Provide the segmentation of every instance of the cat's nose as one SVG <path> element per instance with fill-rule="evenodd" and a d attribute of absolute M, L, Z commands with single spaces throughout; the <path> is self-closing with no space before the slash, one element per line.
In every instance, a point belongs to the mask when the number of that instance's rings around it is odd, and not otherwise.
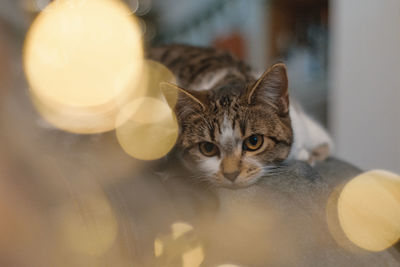
<path fill-rule="evenodd" d="M 231 181 L 232 182 L 234 182 L 238 176 L 239 175 L 239 171 L 234 171 L 236 172 L 227 173 L 223 173 L 225 178 Z"/>

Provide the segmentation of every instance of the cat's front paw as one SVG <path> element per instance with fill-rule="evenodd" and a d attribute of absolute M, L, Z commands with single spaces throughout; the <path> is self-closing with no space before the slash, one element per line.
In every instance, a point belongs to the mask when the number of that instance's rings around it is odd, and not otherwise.
<path fill-rule="evenodd" d="M 319 145 L 310 151 L 310 154 L 308 159 L 308 163 L 312 166 L 314 166 L 316 162 L 322 161 L 326 159 L 330 154 L 331 150 L 330 145 L 326 143 Z"/>

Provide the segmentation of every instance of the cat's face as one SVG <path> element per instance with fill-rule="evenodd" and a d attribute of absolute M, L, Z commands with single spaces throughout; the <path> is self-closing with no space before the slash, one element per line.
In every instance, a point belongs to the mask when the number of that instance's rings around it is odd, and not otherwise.
<path fill-rule="evenodd" d="M 227 79 L 212 90 L 197 92 L 190 92 L 186 90 L 180 93 L 176 109 L 178 119 L 180 127 L 180 134 L 177 146 L 181 153 L 184 163 L 193 173 L 193 179 L 205 180 L 217 186 L 236 188 L 249 186 L 254 183 L 273 166 L 282 161 L 289 155 L 292 139 L 292 132 L 288 110 L 288 103 L 286 69 L 283 64 L 277 64 L 272 67 L 257 81 L 234 79 Z"/>

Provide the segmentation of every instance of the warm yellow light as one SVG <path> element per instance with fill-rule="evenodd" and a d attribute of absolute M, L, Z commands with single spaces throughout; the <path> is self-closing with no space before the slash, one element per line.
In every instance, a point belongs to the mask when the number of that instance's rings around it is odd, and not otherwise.
<path fill-rule="evenodd" d="M 172 227 L 172 238 L 175 240 L 184 235 L 184 234 L 189 232 L 193 230 L 193 227 L 189 224 L 182 222 L 178 222 L 173 224 L 172 223 L 171 229 Z"/>
<path fill-rule="evenodd" d="M 165 100 L 165 93 L 162 92 L 162 83 L 168 82 L 166 83 L 176 84 L 176 79 L 172 72 L 168 68 L 162 64 L 158 62 L 151 60 L 144 60 L 143 69 L 143 73 L 141 81 L 137 88 L 130 97 L 132 99 L 143 97 L 150 97 Z M 177 90 L 172 89 L 168 90 L 168 103 L 172 102 L 176 103 L 178 93 Z"/>
<path fill-rule="evenodd" d="M 125 103 L 127 99 L 137 87 L 142 77 L 143 53 L 140 29 L 129 9 L 121 1 L 113 0 L 56 0 L 46 7 L 34 22 L 27 35 L 24 50 L 24 67 L 36 105 L 43 116 L 56 126 L 68 131 L 83 133 L 91 133 L 111 130 L 115 125 L 115 118 L 121 105 Z M 91 124 L 90 128 L 85 124 Z"/>
<path fill-rule="evenodd" d="M 381 251 L 391 246 L 400 239 L 400 176 L 386 171 L 376 170 L 364 173 L 358 176 L 346 184 L 339 196 L 338 205 L 338 215 L 341 227 L 348 238 L 356 245 L 364 249 L 372 251 Z"/>
<path fill-rule="evenodd" d="M 157 99 L 149 97 L 143 97 L 135 100 L 124 107 L 118 116 L 116 124 L 120 125 L 116 130 L 118 140 L 125 152 L 135 158 L 143 160 L 152 160 L 160 158 L 164 156 L 173 148 L 178 136 L 178 125 L 174 113 L 166 103 Z"/>
<path fill-rule="evenodd" d="M 61 235 L 61 238 L 66 246 L 67 247 L 72 250 L 86 255 L 95 256 L 101 255 L 109 249 L 115 241 L 118 230 L 118 225 L 112 209 L 105 196 L 95 193 L 97 194 L 83 196 L 78 199 L 74 199 L 67 203 L 59 210 L 58 217 L 56 222 L 59 227 Z"/>
<path fill-rule="evenodd" d="M 34 95 L 31 98 L 36 109 L 47 122 L 58 128 L 69 132 L 87 134 L 103 132 L 113 130 L 115 126 L 116 117 L 120 108 L 114 105 L 83 108 L 78 108 L 61 104 L 52 103 L 51 101 L 43 101 Z"/>
<path fill-rule="evenodd" d="M 202 263 L 204 259 L 204 255 L 203 248 L 200 246 L 186 252 L 182 255 L 183 267 L 198 267 Z"/>
<path fill-rule="evenodd" d="M 232 264 L 225 264 L 221 265 L 216 266 L 218 267 L 240 267 L 240 266 Z"/>
<path fill-rule="evenodd" d="M 156 257 L 160 257 L 163 253 L 164 248 L 163 243 L 159 238 L 157 238 L 154 243 L 154 252 Z"/>
<path fill-rule="evenodd" d="M 164 242 L 169 243 L 173 242 L 173 240 L 177 240 L 180 237 L 189 232 L 193 230 L 193 228 L 191 225 L 184 222 L 178 222 L 171 225 L 171 227 L 172 233 L 160 239 L 161 238 L 156 238 L 155 242 L 154 243 L 154 249 L 155 255 L 156 257 L 160 257 L 164 252 Z"/>
<path fill-rule="evenodd" d="M 176 266 L 171 264 L 175 263 L 178 259 L 182 261 L 182 267 L 196 267 L 200 266 L 204 259 L 204 254 L 203 247 L 199 244 L 194 242 L 196 237 L 193 234 L 193 228 L 191 225 L 184 222 L 177 222 L 171 225 L 171 233 L 160 237 L 155 239 L 154 246 L 154 252 L 159 261 L 159 266 Z"/>
<path fill-rule="evenodd" d="M 196 267 L 200 266 L 200 265 L 204 259 L 204 254 L 202 246 L 198 246 L 194 248 L 187 251 L 183 253 L 182 258 L 183 263 L 183 267 Z M 193 227 L 190 225 L 186 223 L 182 222 L 177 222 L 172 225 L 172 236 L 174 240 L 175 240 L 181 237 L 185 234 L 190 232 L 193 231 Z"/>

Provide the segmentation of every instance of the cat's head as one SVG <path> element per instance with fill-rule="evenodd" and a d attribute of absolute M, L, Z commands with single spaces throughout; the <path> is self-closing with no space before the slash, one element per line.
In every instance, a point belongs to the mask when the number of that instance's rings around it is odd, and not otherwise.
<path fill-rule="evenodd" d="M 288 82 L 285 64 L 279 63 L 269 68 L 258 80 L 252 79 L 236 79 L 234 75 L 226 78 L 215 87 L 209 90 L 199 91 L 193 91 L 180 88 L 175 109 L 180 129 L 177 148 L 185 165 L 193 172 L 194 179 L 205 180 L 217 186 L 236 188 L 249 186 L 254 183 L 269 170 L 287 158 L 290 151 L 293 137 L 289 113 Z"/>

